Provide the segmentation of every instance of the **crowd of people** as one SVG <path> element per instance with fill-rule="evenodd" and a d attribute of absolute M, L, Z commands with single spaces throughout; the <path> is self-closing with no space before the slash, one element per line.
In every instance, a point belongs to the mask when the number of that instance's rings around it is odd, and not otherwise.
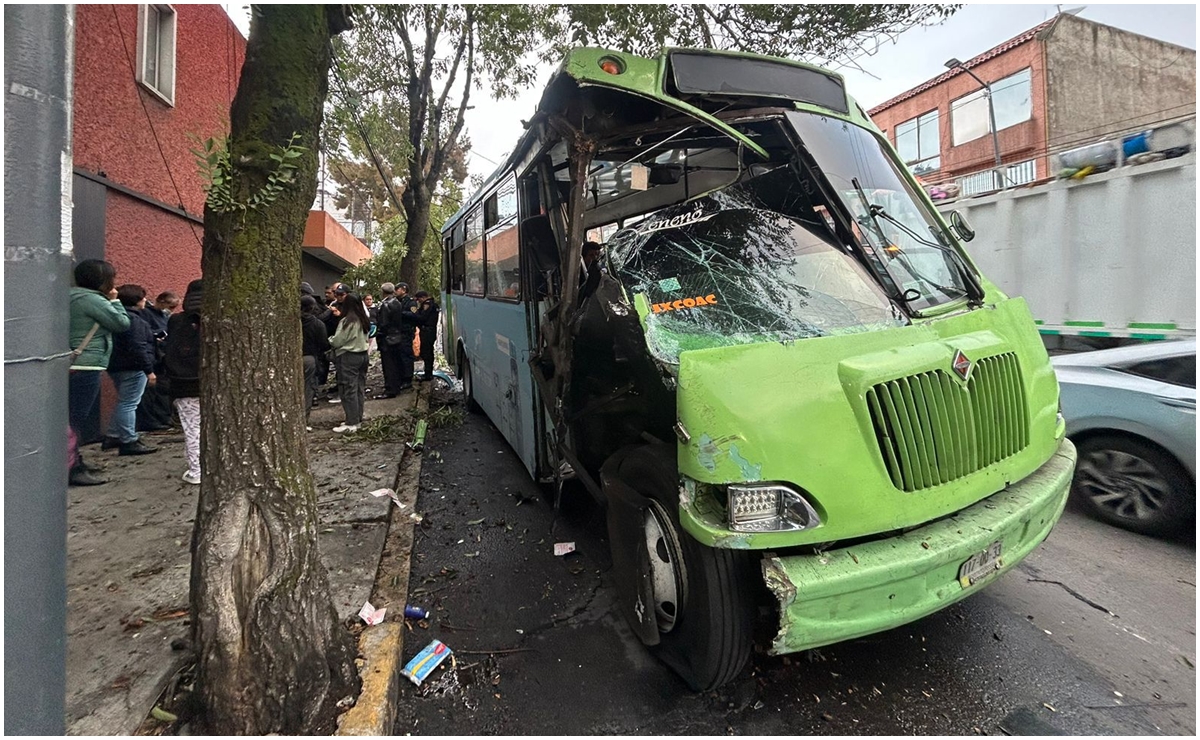
<path fill-rule="evenodd" d="M 144 455 L 159 451 L 142 439 L 137 430 L 153 423 L 150 428 L 168 428 L 171 418 L 168 410 L 164 419 L 163 403 L 173 403 L 185 435 L 188 466 L 181 479 L 194 485 L 200 482 L 199 443 L 199 343 L 201 280 L 192 281 L 182 302 L 174 292 L 162 292 L 150 306 L 145 288 L 131 283 L 116 286 L 117 271 L 112 264 L 102 260 L 82 260 L 74 270 L 75 285 L 69 295 L 71 363 L 68 384 L 69 427 L 68 432 L 69 482 L 73 485 L 98 485 L 108 482 L 100 475 L 101 469 L 85 459 L 78 447 L 91 440 L 85 434 L 92 417 L 98 416 L 102 377 L 107 372 L 116 390 L 117 400 L 101 445 L 102 449 L 117 449 L 119 455 Z"/>
<path fill-rule="evenodd" d="M 336 380 L 337 395 L 329 402 L 342 404 L 346 419 L 332 431 L 341 433 L 357 431 L 362 422 L 366 393 L 366 374 L 372 345 L 378 348 L 385 386 L 373 399 L 393 399 L 417 382 L 432 380 L 434 346 L 440 307 L 425 290 L 409 296 L 407 283 L 384 283 L 380 286 L 381 300 L 377 306 L 371 294 L 360 296 L 342 282 L 326 287 L 324 302 L 319 301 L 311 285 L 306 282 L 300 285 L 300 304 L 302 317 L 306 414 L 317 402 L 317 389 L 327 383 L 331 371 Z M 418 340 L 424 373 L 414 378 L 415 359 L 414 340 Z"/>
<path fill-rule="evenodd" d="M 159 451 L 138 433 L 174 428 L 176 416 L 184 434 L 187 466 L 180 479 L 195 486 L 201 482 L 200 443 L 200 384 L 202 279 L 190 282 L 182 300 L 172 291 L 163 292 L 151 303 L 143 286 L 117 283 L 117 270 L 110 262 L 92 259 L 79 262 L 74 271 L 75 286 L 70 291 L 70 347 L 68 456 L 70 485 L 106 484 L 101 467 L 88 462 L 79 448 L 97 437 L 102 377 L 107 373 L 116 392 L 116 402 L 100 445 L 121 455 L 145 455 Z M 418 381 L 431 381 L 439 306 L 425 290 L 410 296 L 406 283 L 383 283 L 378 306 L 371 295 L 360 296 L 341 282 L 327 287 L 323 301 L 306 281 L 299 286 L 306 423 L 320 388 L 334 375 L 337 395 L 329 402 L 341 404 L 346 418 L 333 432 L 355 432 L 362 423 L 370 349 L 378 348 L 384 376 L 384 389 L 374 399 L 394 398 Z M 418 337 L 424 373 L 414 379 L 414 340 Z"/>

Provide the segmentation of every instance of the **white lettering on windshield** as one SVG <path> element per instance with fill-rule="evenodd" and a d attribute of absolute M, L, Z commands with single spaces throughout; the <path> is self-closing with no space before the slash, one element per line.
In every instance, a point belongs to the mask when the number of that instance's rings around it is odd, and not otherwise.
<path fill-rule="evenodd" d="M 637 229 L 639 233 L 646 234 L 661 230 L 672 228 L 678 228 L 689 225 L 706 221 L 716 216 L 718 212 L 714 212 L 706 215 L 701 211 L 697 210 L 690 213 L 673 217 L 673 218 L 650 222 L 642 226 Z"/>

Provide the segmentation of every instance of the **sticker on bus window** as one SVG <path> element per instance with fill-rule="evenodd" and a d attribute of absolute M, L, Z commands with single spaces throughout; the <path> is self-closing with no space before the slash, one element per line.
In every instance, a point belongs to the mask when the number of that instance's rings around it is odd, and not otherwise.
<path fill-rule="evenodd" d="M 714 293 L 706 296 L 697 296 L 693 298 L 688 298 L 660 303 L 653 303 L 651 306 L 653 313 L 661 313 L 685 310 L 713 305 L 717 305 L 718 301 Z"/>
<path fill-rule="evenodd" d="M 675 276 L 658 281 L 658 287 L 665 292 L 677 292 L 683 289 L 679 281 Z"/>

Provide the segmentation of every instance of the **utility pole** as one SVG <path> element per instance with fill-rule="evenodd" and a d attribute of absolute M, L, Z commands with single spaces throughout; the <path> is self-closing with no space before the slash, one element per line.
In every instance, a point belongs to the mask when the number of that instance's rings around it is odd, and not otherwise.
<path fill-rule="evenodd" d="M 68 323 L 66 305 L 72 249 L 71 218 L 72 179 L 71 122 L 74 26 L 73 5 L 5 5 L 4 10 L 4 120 L 5 364 L 4 575 L 5 668 L 4 673 L 5 735 L 64 735 L 66 574 Z"/>
<path fill-rule="evenodd" d="M 1002 188 L 1006 186 L 1007 180 L 1000 172 L 1002 166 L 1000 149 L 996 124 L 992 87 L 980 78 L 955 57 L 944 63 L 948 69 L 958 68 L 965 72 L 981 85 L 984 95 L 987 100 L 990 126 L 994 152 L 995 168 L 994 172 L 996 176 L 1003 178 L 998 187 Z"/>

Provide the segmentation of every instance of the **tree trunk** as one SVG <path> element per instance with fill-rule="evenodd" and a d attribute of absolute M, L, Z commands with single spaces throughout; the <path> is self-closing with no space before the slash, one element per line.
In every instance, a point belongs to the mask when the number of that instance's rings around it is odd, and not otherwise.
<path fill-rule="evenodd" d="M 401 199 L 405 214 L 406 224 L 405 243 L 407 250 L 402 259 L 400 281 L 408 283 L 410 294 L 422 289 L 435 295 L 441 286 L 427 286 L 418 284 L 422 254 L 430 228 L 430 222 L 432 199 L 426 186 L 412 178 Z"/>
<path fill-rule="evenodd" d="M 262 187 L 276 163 L 270 158 L 297 133 L 304 149 L 293 181 L 273 201 L 240 215 L 205 211 L 202 382 L 202 483 L 193 539 L 191 593 L 193 643 L 198 659 L 197 691 L 204 708 L 205 729 L 213 734 L 331 733 L 336 701 L 358 692 L 353 639 L 336 618 L 326 573 L 318 557 L 316 494 L 310 473 L 304 426 L 299 308 L 300 246 L 308 212 L 315 196 L 318 141 L 330 59 L 331 16 L 323 5 L 255 5 L 245 64 L 230 115 L 235 197 L 243 204 Z"/>

